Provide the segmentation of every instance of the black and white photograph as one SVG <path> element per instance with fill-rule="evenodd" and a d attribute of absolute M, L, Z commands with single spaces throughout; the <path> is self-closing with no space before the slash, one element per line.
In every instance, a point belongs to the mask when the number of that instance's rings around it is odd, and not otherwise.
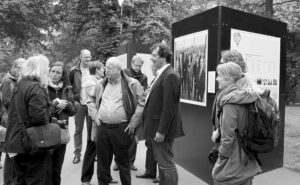
<path fill-rule="evenodd" d="M 197 105 L 206 106 L 207 80 L 207 44 L 208 30 L 202 31 L 178 37 L 174 39 L 174 67 L 176 71 L 180 74 L 181 80 L 181 101 L 184 102 Z"/>

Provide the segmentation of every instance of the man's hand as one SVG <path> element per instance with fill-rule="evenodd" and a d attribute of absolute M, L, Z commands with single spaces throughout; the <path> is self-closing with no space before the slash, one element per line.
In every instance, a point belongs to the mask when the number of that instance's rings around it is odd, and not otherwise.
<path fill-rule="evenodd" d="M 213 131 L 211 138 L 211 139 L 215 144 L 216 140 L 220 137 L 220 133 L 218 128 L 217 130 Z"/>
<path fill-rule="evenodd" d="M 128 125 L 124 131 L 125 132 L 129 131 L 128 132 L 128 135 L 134 134 L 135 128 L 132 124 L 128 124 Z"/>
<path fill-rule="evenodd" d="M 94 123 L 98 126 L 102 125 L 101 124 L 100 120 L 97 118 L 94 120 Z"/>
<path fill-rule="evenodd" d="M 154 141 L 159 142 L 163 142 L 165 137 L 165 135 L 158 132 L 156 132 L 156 137 L 155 135 Z"/>
<path fill-rule="evenodd" d="M 134 137 L 136 144 L 140 143 L 139 142 L 139 137 L 140 136 L 136 135 Z"/>

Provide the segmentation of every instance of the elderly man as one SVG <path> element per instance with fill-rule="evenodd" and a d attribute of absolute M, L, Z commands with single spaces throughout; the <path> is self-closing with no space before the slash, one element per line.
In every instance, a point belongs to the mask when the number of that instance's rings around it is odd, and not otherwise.
<path fill-rule="evenodd" d="M 178 185 L 178 175 L 174 160 L 173 145 L 175 137 L 176 138 L 184 135 L 182 127 L 182 121 L 179 107 L 181 86 L 179 74 L 170 66 L 172 55 L 170 48 L 164 43 L 154 45 L 151 49 L 152 51 L 151 59 L 155 68 L 157 69 L 157 76 L 151 86 L 150 91 L 147 97 L 143 114 L 143 129 L 141 138 L 146 139 L 151 139 L 152 141 L 153 153 L 155 158 L 158 163 L 159 171 L 159 183 L 163 185 Z"/>
<path fill-rule="evenodd" d="M 97 173 L 99 185 L 108 185 L 111 179 L 110 174 L 110 167 L 113 155 L 114 155 L 117 163 L 118 163 L 120 172 L 120 177 L 122 185 L 130 185 L 131 183 L 130 167 L 128 151 L 130 143 L 130 136 L 141 122 L 145 98 L 143 89 L 139 82 L 135 79 L 127 76 L 121 69 L 121 65 L 116 57 L 112 57 L 107 60 L 106 69 L 107 78 L 97 81 L 96 84 L 94 94 L 89 96 L 89 102 L 88 100 L 89 107 L 94 107 L 94 111 L 91 111 L 91 115 L 95 122 L 99 126 L 97 129 L 96 137 L 97 165 L 98 169 Z"/>
<path fill-rule="evenodd" d="M 145 91 L 148 87 L 147 78 L 147 76 L 141 72 L 141 68 L 142 68 L 144 62 L 140 56 L 136 54 L 136 55 L 133 56 L 131 64 L 131 68 L 123 70 L 128 76 L 134 78 L 139 81 Z M 134 165 L 135 157 L 136 159 L 137 144 L 134 138 L 132 136 L 131 141 L 131 143 L 128 151 L 129 155 L 130 167 L 131 170 L 136 171 L 137 169 Z M 116 163 L 113 169 L 118 171 L 118 167 L 117 163 Z"/>
<path fill-rule="evenodd" d="M 125 73 L 130 77 L 137 79 L 140 83 L 144 89 L 144 90 L 148 88 L 147 77 L 146 75 L 141 72 L 141 68 L 142 68 L 144 62 L 140 56 L 136 54 L 136 55 L 133 56 L 131 64 L 131 68 L 127 69 L 124 70 Z"/>

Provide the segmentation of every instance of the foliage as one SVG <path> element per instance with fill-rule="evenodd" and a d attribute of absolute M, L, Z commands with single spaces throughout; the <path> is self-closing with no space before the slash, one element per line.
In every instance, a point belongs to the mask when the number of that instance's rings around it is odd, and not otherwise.
<path fill-rule="evenodd" d="M 0 3 L 0 71 L 8 71 L 11 61 L 18 57 L 25 57 L 37 53 L 42 53 L 47 55 L 51 61 L 58 60 L 71 64 L 75 63 L 80 50 L 85 48 L 91 50 L 94 59 L 104 60 L 109 57 L 115 55 L 119 45 L 131 42 L 139 42 L 150 44 L 164 40 L 170 44 L 172 23 L 180 20 L 186 17 L 202 12 L 215 6 L 226 6 L 247 12 L 276 19 L 287 23 L 289 32 L 288 40 L 287 61 L 287 80 L 291 80 L 298 84 L 300 65 L 300 39 L 299 35 L 300 29 L 300 6 L 299 0 L 185 0 L 124 0 L 122 6 L 118 5 L 118 0 L 3 0 Z M 290 84 L 287 90 L 294 89 Z"/>
<path fill-rule="evenodd" d="M 59 33 L 52 46 L 56 60 L 61 60 L 65 62 L 69 62 L 77 56 L 82 48 L 90 49 L 94 55 L 94 58 L 104 59 L 115 54 L 119 43 L 119 26 L 118 28 L 119 6 L 117 0 L 105 0 L 101 1 L 93 0 L 75 0 L 69 1 L 65 0 L 56 5 L 58 14 L 60 14 L 62 26 L 58 31 Z M 67 14 L 64 10 L 67 9 Z"/>
<path fill-rule="evenodd" d="M 19 57 L 26 57 L 33 54 L 38 53 L 44 53 L 47 49 L 47 43 L 52 37 L 52 31 L 57 28 L 59 24 L 56 18 L 53 13 L 53 1 L 37 0 L 2 0 L 0 3 L 0 25 L 1 23 L 0 32 L 0 62 L 0 72 L 4 72 L 8 70 L 11 65 L 11 61 Z"/>

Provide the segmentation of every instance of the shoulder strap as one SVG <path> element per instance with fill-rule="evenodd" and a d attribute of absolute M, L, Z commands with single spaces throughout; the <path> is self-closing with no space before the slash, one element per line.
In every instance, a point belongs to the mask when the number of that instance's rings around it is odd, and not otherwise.
<path fill-rule="evenodd" d="M 18 106 L 17 99 L 15 98 L 14 102 L 15 100 L 14 104 L 15 102 L 15 108 L 17 115 L 17 116 L 19 123 L 22 123 L 23 122 L 19 111 Z M 16 91 L 14 95 L 12 98 L 14 98 L 14 97 L 16 93 Z M 25 124 L 24 123 L 24 125 L 25 125 Z"/>
<path fill-rule="evenodd" d="M 238 143 L 240 146 L 240 151 L 239 149 L 240 157 L 241 159 L 241 149 L 243 149 L 243 150 L 247 156 L 248 156 L 250 160 L 256 160 L 258 162 L 259 166 L 262 166 L 262 163 L 260 159 L 258 158 L 257 153 L 252 152 L 248 150 L 245 143 L 245 139 L 240 133 L 238 129 L 235 129 L 235 132 L 237 136 Z M 247 165 L 247 162 L 249 161 L 246 161 L 245 165 Z"/>

